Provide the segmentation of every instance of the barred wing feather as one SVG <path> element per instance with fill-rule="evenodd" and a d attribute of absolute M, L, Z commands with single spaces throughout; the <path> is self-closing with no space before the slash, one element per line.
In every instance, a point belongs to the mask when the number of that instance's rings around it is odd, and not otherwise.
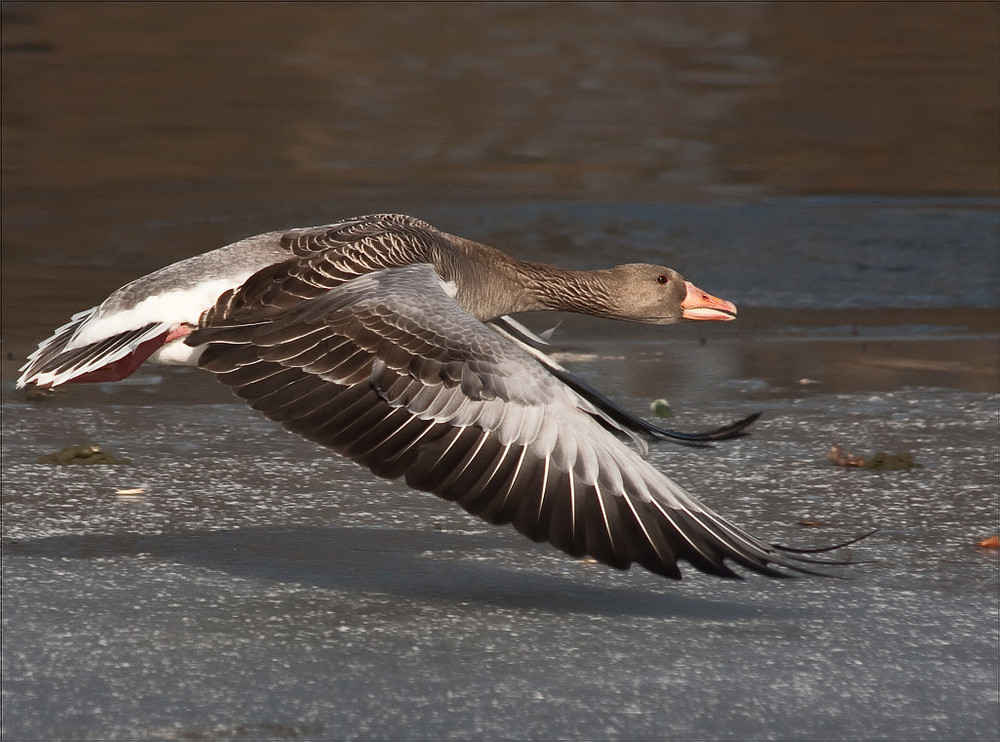
<path fill-rule="evenodd" d="M 288 308 L 245 303 L 228 317 L 224 312 L 188 338 L 189 345 L 207 345 L 198 362 L 261 412 L 296 433 L 355 460 L 385 478 L 403 477 L 412 487 L 434 493 L 497 525 L 510 523 L 532 540 L 545 541 L 574 556 L 588 555 L 622 570 L 635 562 L 657 573 L 680 579 L 679 559 L 705 572 L 735 578 L 726 560 L 768 575 L 788 575 L 774 566 L 807 573 L 820 561 L 759 542 L 702 505 L 609 431 L 589 402 L 550 373 L 519 344 L 473 318 L 450 297 L 430 264 L 414 264 L 359 276 Z"/>

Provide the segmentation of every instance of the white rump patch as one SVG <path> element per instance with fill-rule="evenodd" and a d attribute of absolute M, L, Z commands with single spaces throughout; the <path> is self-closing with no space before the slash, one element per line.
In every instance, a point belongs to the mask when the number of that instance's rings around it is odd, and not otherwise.
<path fill-rule="evenodd" d="M 171 291 L 150 296 L 129 309 L 102 316 L 100 309 L 85 323 L 81 326 L 66 348 L 71 349 L 88 345 L 123 332 L 137 329 L 151 323 L 157 323 L 170 327 L 185 323 L 196 325 L 202 313 L 213 305 L 224 291 L 239 285 L 245 278 L 230 278 L 205 281 L 185 289 Z"/>
<path fill-rule="evenodd" d="M 182 337 L 164 345 L 153 353 L 147 360 L 148 363 L 167 365 L 196 365 L 198 359 L 204 350 L 205 346 L 194 347 L 187 345 Z"/>

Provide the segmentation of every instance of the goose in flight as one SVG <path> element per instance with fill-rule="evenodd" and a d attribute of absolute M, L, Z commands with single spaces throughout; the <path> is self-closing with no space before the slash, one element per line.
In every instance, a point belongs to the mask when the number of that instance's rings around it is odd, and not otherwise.
<path fill-rule="evenodd" d="M 411 487 L 433 493 L 494 524 L 510 524 L 534 541 L 544 541 L 577 558 L 585 555 L 622 570 L 636 563 L 658 574 L 680 579 L 680 559 L 705 573 L 739 578 L 729 562 L 769 576 L 816 572 L 816 564 L 842 564 L 758 540 L 707 508 L 645 459 L 645 437 L 696 443 L 738 436 L 756 415 L 710 433 L 685 433 L 659 428 L 623 410 L 545 355 L 546 342 L 507 315 L 536 310 L 557 310 L 656 324 L 735 318 L 735 305 L 705 293 L 670 268 L 639 263 L 586 272 L 517 260 L 495 249 L 444 232 L 409 216 L 379 213 L 318 227 L 266 233 L 162 268 L 119 289 L 98 306 L 73 316 L 30 355 L 16 386 L 45 386 L 124 379 L 145 361 L 194 364 L 210 372 L 253 407 L 288 430 L 359 462 L 381 478 L 404 478 Z"/>

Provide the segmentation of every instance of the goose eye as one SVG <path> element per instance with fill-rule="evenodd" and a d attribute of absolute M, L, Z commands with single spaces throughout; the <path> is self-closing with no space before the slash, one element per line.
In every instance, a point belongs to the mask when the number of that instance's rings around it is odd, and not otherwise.
<path fill-rule="evenodd" d="M 664 284 L 668 283 L 669 279 L 670 278 L 666 275 L 664 274 L 660 274 L 656 279 L 659 284 Z"/>

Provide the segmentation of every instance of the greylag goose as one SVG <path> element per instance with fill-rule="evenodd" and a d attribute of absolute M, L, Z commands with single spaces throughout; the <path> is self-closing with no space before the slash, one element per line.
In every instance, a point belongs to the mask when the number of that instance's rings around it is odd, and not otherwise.
<path fill-rule="evenodd" d="M 523 534 L 579 558 L 585 555 L 622 570 L 635 562 L 658 574 L 680 579 L 679 559 L 715 576 L 739 577 L 727 561 L 769 576 L 816 572 L 816 564 L 842 564 L 755 539 L 702 504 L 646 461 L 642 436 L 685 439 L 685 434 L 659 429 L 622 410 L 546 356 L 543 341 L 507 315 L 535 310 L 559 310 L 654 324 L 735 318 L 735 305 L 703 292 L 670 268 L 636 263 L 590 272 L 519 261 L 493 248 L 443 232 L 413 217 L 387 214 L 360 217 L 325 226 L 266 233 L 168 266 L 121 287 L 99 306 L 77 314 L 30 355 L 16 386 L 119 380 L 146 361 L 195 364 L 213 374 L 253 407 L 290 431 L 363 464 L 376 474 L 446 498 L 493 524 L 512 524 Z M 753 418 L 687 440 L 702 441 L 737 435 Z"/>

